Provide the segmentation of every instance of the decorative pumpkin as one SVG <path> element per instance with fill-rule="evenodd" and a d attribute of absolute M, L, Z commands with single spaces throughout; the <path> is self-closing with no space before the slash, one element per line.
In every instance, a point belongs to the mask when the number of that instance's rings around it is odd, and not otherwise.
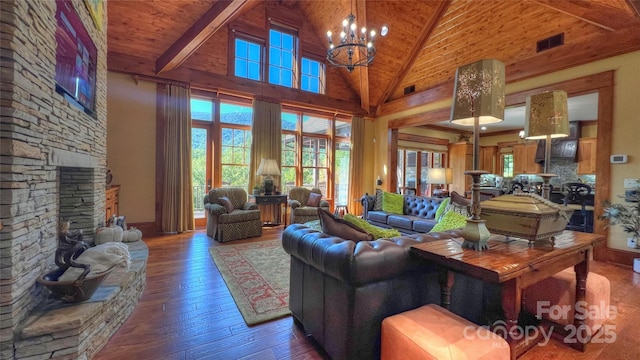
<path fill-rule="evenodd" d="M 143 235 L 141 231 L 141 230 L 138 229 L 134 227 L 130 227 L 129 231 L 130 230 L 135 232 L 139 235 L 138 236 L 137 240 L 141 240 L 142 239 L 142 235 Z"/>
<path fill-rule="evenodd" d="M 141 232 L 135 228 L 131 227 L 129 230 L 125 230 L 123 236 L 123 242 L 132 242 L 139 241 L 141 238 Z"/>
<path fill-rule="evenodd" d="M 123 234 L 124 232 L 122 228 L 118 226 L 110 226 L 108 227 L 104 227 L 96 229 L 95 244 L 100 245 L 109 242 L 123 242 Z"/>

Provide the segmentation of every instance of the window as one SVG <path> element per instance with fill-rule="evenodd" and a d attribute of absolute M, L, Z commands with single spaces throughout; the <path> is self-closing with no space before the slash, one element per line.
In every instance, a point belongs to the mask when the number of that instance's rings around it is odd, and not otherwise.
<path fill-rule="evenodd" d="M 335 120 L 335 149 L 334 172 L 334 197 L 336 205 L 350 205 L 348 196 L 349 186 L 349 175 L 351 148 L 350 138 L 351 132 L 351 123 L 343 121 Z"/>
<path fill-rule="evenodd" d="M 296 39 L 294 35 L 276 30 L 272 28 L 269 33 L 269 83 L 290 87 L 294 87 L 294 65 L 297 59 L 295 48 Z"/>
<path fill-rule="evenodd" d="M 248 191 L 249 168 L 252 137 L 251 138 L 252 107 L 227 103 L 220 103 L 220 110 L 221 134 L 221 170 L 222 186 L 241 187 Z"/>
<path fill-rule="evenodd" d="M 503 172 L 502 176 L 505 177 L 513 177 L 514 169 L 514 158 L 513 154 L 503 154 L 502 156 Z"/>
<path fill-rule="evenodd" d="M 297 137 L 298 121 L 299 117 L 297 113 L 285 112 L 283 111 L 281 115 L 282 117 L 282 144 L 281 167 L 281 186 L 285 193 L 288 193 L 291 188 L 296 186 L 297 168 L 298 164 L 297 157 L 298 146 L 297 143 Z"/>
<path fill-rule="evenodd" d="M 302 175 L 303 187 L 312 188 L 319 188 L 324 196 L 328 196 L 327 189 L 327 184 L 329 172 L 328 155 L 328 141 L 326 138 L 322 138 L 311 136 L 303 136 L 302 141 Z"/>
<path fill-rule="evenodd" d="M 213 121 L 213 102 L 212 100 L 196 98 L 190 98 L 191 112 L 191 116 L 193 120 Z"/>
<path fill-rule="evenodd" d="M 246 78 L 253 80 L 261 80 L 261 45 L 241 38 L 235 38 L 235 68 L 234 66 L 235 76 Z"/>
<path fill-rule="evenodd" d="M 324 93 L 324 88 L 323 84 L 324 72 L 323 64 L 317 61 L 303 57 L 301 60 L 301 80 L 300 89 L 316 93 Z"/>
<path fill-rule="evenodd" d="M 446 167 L 446 153 L 426 151 L 420 151 L 405 149 L 398 149 L 398 155 L 397 178 L 397 192 L 401 192 L 402 187 L 410 189 L 418 194 L 424 194 L 429 192 L 428 173 L 428 168 L 435 168 Z"/>

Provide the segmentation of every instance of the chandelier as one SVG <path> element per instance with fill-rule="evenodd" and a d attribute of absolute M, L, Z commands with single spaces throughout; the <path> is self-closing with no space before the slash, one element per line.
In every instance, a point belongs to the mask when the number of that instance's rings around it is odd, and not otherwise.
<path fill-rule="evenodd" d="M 355 21 L 356 17 L 353 14 L 353 2 L 351 2 L 351 12 L 342 23 L 342 29 L 339 40 L 336 45 L 333 40 L 331 31 L 327 31 L 329 50 L 328 48 L 326 57 L 330 64 L 337 66 L 344 67 L 351 73 L 357 65 L 365 67 L 372 63 L 376 53 L 375 42 L 376 30 L 371 30 L 368 34 L 366 27 L 363 26 L 358 34 L 358 28 Z M 388 32 L 388 26 L 383 26 L 379 34 L 384 37 Z"/>

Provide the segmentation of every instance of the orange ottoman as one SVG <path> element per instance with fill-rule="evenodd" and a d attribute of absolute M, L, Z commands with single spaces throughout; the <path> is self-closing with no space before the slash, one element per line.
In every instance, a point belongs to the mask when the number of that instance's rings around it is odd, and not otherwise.
<path fill-rule="evenodd" d="M 524 308 L 533 315 L 563 325 L 573 324 L 575 311 L 575 298 L 576 276 L 572 266 L 525 289 L 523 293 Z M 608 279 L 601 275 L 589 271 L 587 277 L 585 303 L 580 305 L 586 312 L 585 324 L 590 332 L 589 336 L 597 332 L 609 316 L 610 298 L 610 283 Z"/>
<path fill-rule="evenodd" d="M 442 360 L 447 359 L 455 360 L 462 359 L 510 359 L 510 349 L 508 343 L 501 337 L 485 328 L 480 327 L 465 319 L 435 304 L 430 304 L 418 308 L 385 318 L 382 323 L 381 336 L 381 360 L 432 359 Z"/>

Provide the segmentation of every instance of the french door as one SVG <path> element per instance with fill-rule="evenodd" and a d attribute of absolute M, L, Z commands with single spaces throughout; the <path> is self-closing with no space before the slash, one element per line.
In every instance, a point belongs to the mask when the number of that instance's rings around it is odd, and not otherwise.
<path fill-rule="evenodd" d="M 192 180 L 194 213 L 195 223 L 196 227 L 206 226 L 206 219 L 203 200 L 205 196 L 211 188 L 212 184 L 212 141 L 211 126 L 208 124 L 199 124 L 195 122 L 192 125 Z"/>

